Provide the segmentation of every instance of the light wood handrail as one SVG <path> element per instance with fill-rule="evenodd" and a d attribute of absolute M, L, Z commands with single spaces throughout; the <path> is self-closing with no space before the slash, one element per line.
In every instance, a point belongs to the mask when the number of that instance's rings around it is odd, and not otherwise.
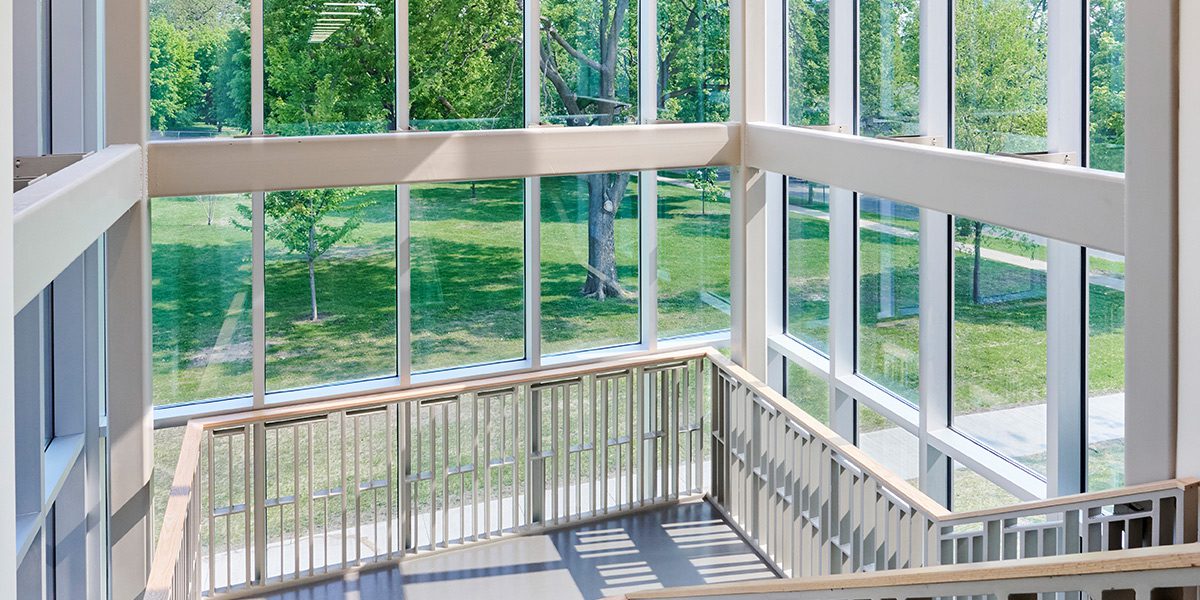
<path fill-rule="evenodd" d="M 972 511 L 951 513 L 948 518 L 943 520 L 944 525 L 953 525 L 962 522 L 981 520 L 1008 513 L 1048 509 L 1067 504 L 1077 504 L 1108 500 L 1116 500 L 1123 497 L 1175 489 L 1186 491 L 1200 486 L 1200 478 L 1179 478 L 1100 491 L 1069 495 L 1040 500 L 1027 501 L 995 508 Z"/>
<path fill-rule="evenodd" d="M 199 466 L 201 437 L 203 429 L 198 423 L 189 423 L 186 427 L 181 446 L 180 456 L 175 472 L 148 579 L 144 599 L 149 600 L 167 600 L 172 590 L 177 563 L 187 530 L 186 524 L 194 489 L 195 474 Z"/>
<path fill-rule="evenodd" d="M 763 581 L 711 584 L 630 592 L 618 597 L 628 600 L 648 600 L 701 597 L 734 594 L 783 593 L 871 588 L 880 588 L 951 583 L 972 583 L 1024 579 L 1120 573 L 1140 573 L 1163 570 L 1200 567 L 1200 543 L 1062 556 L 941 566 Z"/>
<path fill-rule="evenodd" d="M 876 479 L 885 483 L 895 495 L 915 509 L 936 520 L 948 517 L 951 513 L 939 503 L 881 465 L 859 448 L 801 409 L 795 404 L 750 373 L 715 350 L 709 350 L 708 355 L 709 360 L 751 387 L 758 396 L 799 424 L 807 431 L 812 434 Z"/>

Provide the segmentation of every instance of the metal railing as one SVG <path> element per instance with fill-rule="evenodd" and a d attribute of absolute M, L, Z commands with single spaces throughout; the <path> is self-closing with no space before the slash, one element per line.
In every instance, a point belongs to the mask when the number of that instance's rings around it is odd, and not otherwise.
<path fill-rule="evenodd" d="M 367 563 L 447 549 L 707 493 L 764 557 L 786 576 L 802 577 L 1159 546 L 1197 541 L 1197 481 L 1172 481 L 969 513 L 951 513 L 714 350 L 700 349 L 646 355 L 579 367 L 569 367 L 193 420 L 188 426 L 148 586 L 147 598 L 188 598 L 305 579 Z"/>
<path fill-rule="evenodd" d="M 696 496 L 707 488 L 707 353 L 700 349 L 610 362 L 289 407 L 277 407 L 190 422 L 147 592 L 147 598 L 190 598 L 322 575 L 362 564 L 429 552 Z"/>

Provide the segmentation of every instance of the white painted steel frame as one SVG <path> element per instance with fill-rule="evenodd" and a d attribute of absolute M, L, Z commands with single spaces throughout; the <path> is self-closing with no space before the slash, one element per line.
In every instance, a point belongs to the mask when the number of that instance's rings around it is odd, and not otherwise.
<path fill-rule="evenodd" d="M 0 494 L 0 585 L 0 597 L 15 598 L 17 593 L 16 528 L 16 494 Z M 0 414 L 13 415 L 15 410 L 14 364 L 14 321 L 7 316 L 15 314 L 11 293 L 0 294 L 0 325 Z M 0 186 L 0 240 L 0 289 L 9 290 L 14 286 L 13 235 L 13 215 L 7 208 L 12 205 L 12 190 L 7 184 Z M 13 94 L 5 89 L 0 89 L 0 177 L 5 182 L 11 180 L 13 167 Z M 0 490 L 12 490 L 16 489 L 15 448 L 15 424 L 12 418 L 0 418 Z M 0 39 L 13 40 L 13 0 L 0 0 Z M 13 74 L 13 44 L 0 44 L 0 81 L 11 82 Z"/>

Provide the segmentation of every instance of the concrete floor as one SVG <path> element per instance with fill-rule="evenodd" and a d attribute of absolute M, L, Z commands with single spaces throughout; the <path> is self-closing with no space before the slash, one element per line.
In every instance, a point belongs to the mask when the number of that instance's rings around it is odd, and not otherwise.
<path fill-rule="evenodd" d="M 548 600 L 598 599 L 634 590 L 699 584 L 772 578 L 776 576 L 710 505 L 704 502 L 692 502 L 535 535 L 522 536 L 433 555 L 407 559 L 397 566 L 366 570 L 331 579 L 252 597 L 256 600 L 333 600 L 433 599 Z"/>

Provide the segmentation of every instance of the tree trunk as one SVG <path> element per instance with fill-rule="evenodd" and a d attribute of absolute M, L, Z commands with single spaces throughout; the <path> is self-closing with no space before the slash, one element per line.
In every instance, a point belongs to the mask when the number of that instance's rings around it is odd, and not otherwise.
<path fill-rule="evenodd" d="M 588 175 L 589 204 L 588 209 L 588 231 L 589 237 L 588 260 L 588 273 L 580 294 L 602 300 L 608 297 L 625 298 L 628 294 L 619 283 L 616 264 L 615 247 L 615 216 L 629 180 L 629 174 L 623 173 L 615 176 L 603 174 Z"/>
<path fill-rule="evenodd" d="M 315 233 L 315 226 L 310 226 L 308 233 L 309 251 L 307 255 L 307 263 L 309 278 L 311 313 L 311 321 L 316 322 L 319 318 L 316 292 L 315 273 L 315 267 L 314 269 L 316 244 Z"/>
<path fill-rule="evenodd" d="M 974 239 L 973 243 L 974 247 L 973 263 L 972 284 L 972 299 L 974 304 L 979 304 L 981 300 L 980 287 L 981 253 L 982 224 L 977 222 L 973 225 L 974 235 Z"/>

